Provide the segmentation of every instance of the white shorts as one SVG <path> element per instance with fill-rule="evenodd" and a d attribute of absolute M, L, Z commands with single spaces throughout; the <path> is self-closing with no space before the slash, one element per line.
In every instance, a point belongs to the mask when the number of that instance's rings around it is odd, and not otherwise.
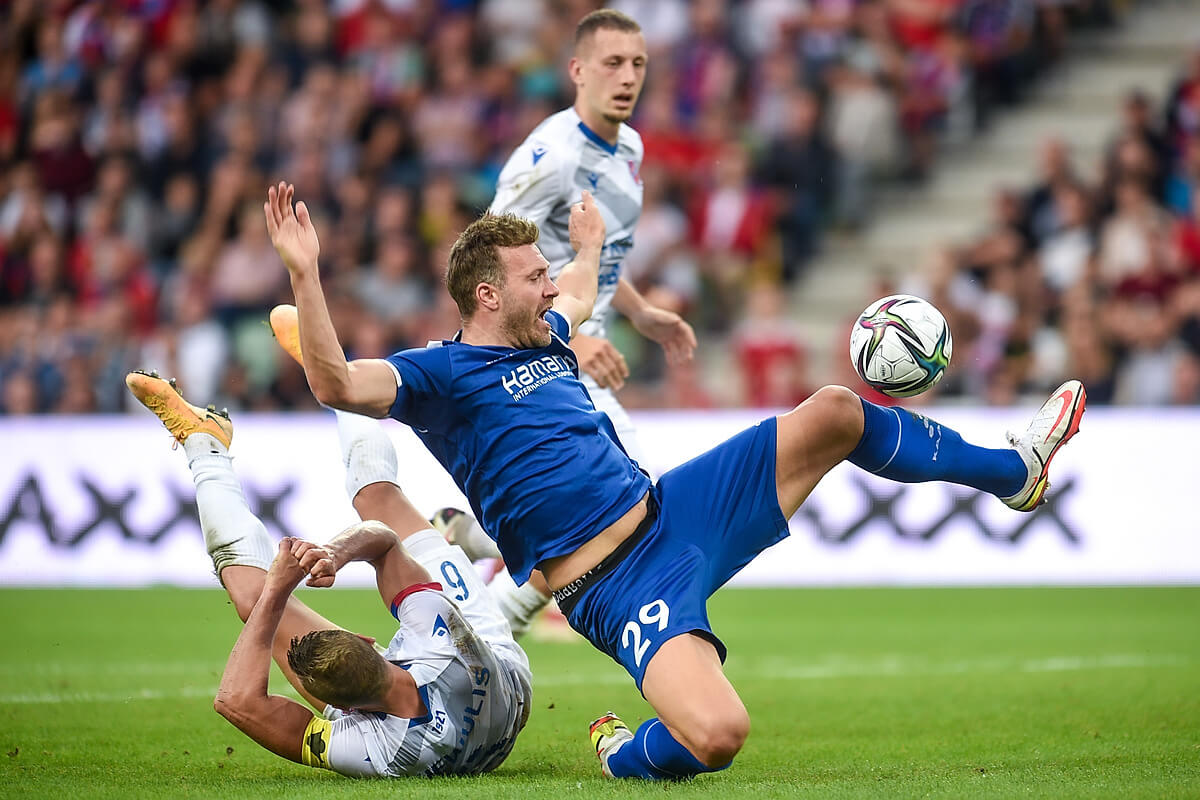
<path fill-rule="evenodd" d="M 644 469 L 648 469 L 644 452 L 631 419 L 612 391 L 601 387 L 586 373 L 582 373 L 582 381 L 588 391 L 597 410 L 604 412 L 610 419 L 621 443 L 628 455 Z"/>

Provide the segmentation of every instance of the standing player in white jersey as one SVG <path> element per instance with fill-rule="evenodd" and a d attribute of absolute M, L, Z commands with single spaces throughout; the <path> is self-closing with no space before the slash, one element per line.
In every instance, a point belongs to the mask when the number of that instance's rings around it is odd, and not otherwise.
<path fill-rule="evenodd" d="M 603 217 L 607 233 L 600 261 L 597 297 L 592 315 L 569 342 L 578 358 L 583 381 L 596 408 L 608 415 L 627 454 L 644 467 L 645 459 L 629 416 L 615 396 L 629 373 L 624 357 L 607 338 L 613 309 L 625 315 L 639 333 L 663 345 L 669 363 L 682 363 L 691 358 L 697 342 L 691 326 L 674 312 L 651 305 L 621 274 L 622 261 L 632 246 L 642 208 L 643 186 L 639 175 L 644 151 L 640 135 L 626 123 L 633 113 L 645 79 L 648 55 L 639 23 L 619 11 L 604 9 L 585 15 L 576 28 L 574 54 L 568 68 L 577 93 L 574 105 L 547 118 L 517 147 L 504 166 L 490 211 L 495 214 L 510 213 L 534 222 L 540 230 L 538 247 L 549 263 L 553 280 L 575 256 L 568 235 L 569 211 L 584 189 L 590 193 Z M 519 588 L 501 578 L 492 586 L 515 634 L 520 635 L 550 599 L 549 589 L 536 573 L 530 582 Z M 486 554 L 489 541 L 468 515 L 445 508 L 434 519 L 470 553 L 476 543 Z"/>
<path fill-rule="evenodd" d="M 577 91 L 574 105 L 547 118 L 513 152 L 501 172 L 490 213 L 509 213 L 530 220 L 540 228 L 539 248 L 549 263 L 553 280 L 575 256 L 568 237 L 569 211 L 584 189 L 590 193 L 605 222 L 607 233 L 600 261 L 597 298 L 592 317 L 582 325 L 569 344 L 578 356 L 583 377 L 596 408 L 609 416 L 627 452 L 637 461 L 642 460 L 631 420 L 614 395 L 629 374 L 625 360 L 607 338 L 612 309 L 624 314 L 641 334 L 661 344 L 670 362 L 683 362 L 691 357 L 697 342 L 689 324 L 673 312 L 650 305 L 620 273 L 624 257 L 634 244 L 634 233 L 642 210 L 643 186 L 639 175 L 644 151 L 640 135 L 628 124 L 644 83 L 648 58 L 645 41 L 637 22 L 618 11 L 604 9 L 585 16 L 576 27 L 574 55 L 568 69 Z"/>
<path fill-rule="evenodd" d="M 355 777 L 394 777 L 484 773 L 504 761 L 529 715 L 531 696 L 528 661 L 465 554 L 432 530 L 395 484 L 397 455 L 376 421 L 337 411 L 348 494 L 364 522 L 350 527 L 322 547 L 290 537 L 274 547 L 262 523 L 251 514 L 227 453 L 234 431 L 227 415 L 189 405 L 171 383 L 153 373 L 133 372 L 125 379 L 131 392 L 156 415 L 183 446 L 196 487 L 196 501 L 206 545 L 218 575 L 245 625 L 228 659 L 215 703 L 216 710 L 262 747 L 293 761 Z M 340 568 L 353 561 L 367 561 L 375 570 L 379 592 L 400 626 L 382 655 L 366 639 L 339 628 L 292 595 L 306 575 L 310 586 L 331 587 Z M 287 698 L 267 694 L 271 656 L 294 687 L 321 715 Z"/>

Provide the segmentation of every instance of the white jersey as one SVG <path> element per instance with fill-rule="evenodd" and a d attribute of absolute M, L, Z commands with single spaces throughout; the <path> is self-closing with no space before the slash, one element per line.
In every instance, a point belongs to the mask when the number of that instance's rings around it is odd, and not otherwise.
<path fill-rule="evenodd" d="M 633 244 L 633 235 L 642 209 L 643 189 L 640 173 L 644 150 L 639 134 L 629 126 L 621 123 L 615 147 L 586 126 L 572 107 L 546 118 L 511 155 L 500 174 L 496 195 L 489 210 L 495 213 L 510 213 L 532 220 L 540 229 L 538 247 L 550 264 L 550 277 L 555 278 L 576 255 L 568 240 L 569 207 L 580 200 L 581 190 L 590 190 L 606 224 L 606 238 L 600 260 L 597 297 L 592 317 L 581 325 L 579 332 L 593 337 L 606 337 L 611 304 L 621 272 L 622 261 Z"/>
<path fill-rule="evenodd" d="M 531 698 L 530 675 L 524 654 L 511 639 L 490 643 L 480 638 L 452 600 L 431 584 L 403 598 L 396 612 L 400 626 L 383 657 L 405 668 L 413 677 L 428 713 L 421 718 L 407 719 L 383 713 L 353 711 L 346 714 L 328 707 L 324 717 L 315 717 L 304 734 L 303 763 L 330 769 L 345 775 L 393 777 L 479 774 L 493 769 L 505 759 L 528 718 Z"/>

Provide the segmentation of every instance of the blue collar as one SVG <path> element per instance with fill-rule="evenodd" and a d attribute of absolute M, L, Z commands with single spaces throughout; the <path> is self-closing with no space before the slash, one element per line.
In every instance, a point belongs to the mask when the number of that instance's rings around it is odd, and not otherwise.
<path fill-rule="evenodd" d="M 579 121 L 578 127 L 589 140 L 604 150 L 610 155 L 615 155 L 617 151 L 617 144 L 611 144 L 591 129 L 583 122 L 583 121 Z"/>

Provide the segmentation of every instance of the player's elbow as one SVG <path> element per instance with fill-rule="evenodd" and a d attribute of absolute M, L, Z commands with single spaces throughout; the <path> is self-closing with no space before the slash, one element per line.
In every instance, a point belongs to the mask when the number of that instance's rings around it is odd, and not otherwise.
<path fill-rule="evenodd" d="M 240 713 L 236 703 L 230 695 L 224 692 L 219 692 L 214 699 L 213 706 L 215 711 L 222 717 L 236 726 L 240 717 Z"/>
<path fill-rule="evenodd" d="M 342 410 L 347 410 L 347 406 L 352 402 L 352 388 L 349 381 L 315 381 L 310 380 L 310 386 L 314 396 L 318 402 L 327 407 Z"/>
<path fill-rule="evenodd" d="M 387 414 L 381 413 L 376 404 L 369 401 L 364 393 L 350 381 L 311 386 L 314 396 L 318 402 L 327 407 L 335 409 L 378 418 Z"/>
<path fill-rule="evenodd" d="M 245 730 L 247 720 L 251 717 L 251 703 L 247 702 L 247 698 L 236 692 L 220 689 L 214 699 L 213 707 L 217 713 L 240 730 Z"/>

